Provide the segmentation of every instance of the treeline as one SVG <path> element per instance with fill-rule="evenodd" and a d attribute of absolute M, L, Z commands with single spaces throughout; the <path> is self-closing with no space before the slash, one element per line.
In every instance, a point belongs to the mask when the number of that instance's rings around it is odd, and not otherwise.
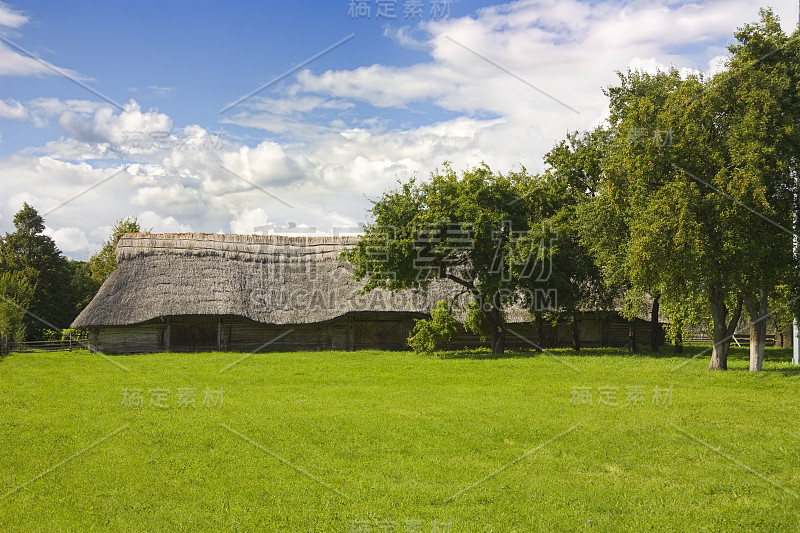
<path fill-rule="evenodd" d="M 33 207 L 25 203 L 13 220 L 15 231 L 0 237 L 0 336 L 5 344 L 27 340 L 46 340 L 61 335 L 61 330 L 68 328 L 73 320 L 93 298 L 106 278 L 115 268 L 116 234 L 141 230 L 135 218 L 122 220 L 116 224 L 108 241 L 88 262 L 71 260 L 62 255 L 52 239 L 43 233 L 45 228 L 44 220 Z"/>
<path fill-rule="evenodd" d="M 714 342 L 709 369 L 726 369 L 731 337 L 742 319 L 750 325 L 751 371 L 762 367 L 768 319 L 786 325 L 797 310 L 798 273 L 793 254 L 793 216 L 797 208 L 797 181 L 800 165 L 800 32 L 787 37 L 771 10 L 762 10 L 760 21 L 737 30 L 726 69 L 711 77 L 672 70 L 651 75 L 640 71 L 619 73 L 619 84 L 604 90 L 609 102 L 609 119 L 591 131 L 570 133 L 545 156 L 546 172 L 532 177 L 523 169 L 504 176 L 484 166 L 457 174 L 448 164 L 423 183 L 412 179 L 373 203 L 371 223 L 360 243 L 345 255 L 369 290 L 380 286 L 392 290 L 426 286 L 438 278 L 458 283 L 470 297 L 467 326 L 490 339 L 493 352 L 502 354 L 506 332 L 505 316 L 515 304 L 530 310 L 532 322 L 572 320 L 576 339 L 580 310 L 621 307 L 628 319 L 647 313 L 666 316 L 670 338 L 679 343 L 687 329 L 708 326 Z M 557 296 L 557 304 L 547 309 L 538 308 L 535 295 L 551 288 Z M 548 271 L 529 271 L 543 264 Z"/>

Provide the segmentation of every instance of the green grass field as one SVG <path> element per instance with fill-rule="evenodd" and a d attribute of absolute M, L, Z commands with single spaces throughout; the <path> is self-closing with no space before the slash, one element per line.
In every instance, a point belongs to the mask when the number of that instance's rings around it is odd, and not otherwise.
<path fill-rule="evenodd" d="M 549 355 L 517 351 L 497 360 L 480 351 L 433 357 L 387 352 L 270 353 L 243 358 L 243 354 L 165 354 L 107 357 L 82 352 L 8 355 L 0 363 L 0 530 L 27 531 L 503 531 L 797 531 L 800 527 L 800 369 L 791 365 L 789 349 L 768 349 L 764 373 L 748 373 L 745 350 L 733 350 L 730 372 L 707 373 L 708 356 L 691 359 L 700 347 L 679 358 L 665 352 L 632 356 L 613 350 L 554 351 Z"/>

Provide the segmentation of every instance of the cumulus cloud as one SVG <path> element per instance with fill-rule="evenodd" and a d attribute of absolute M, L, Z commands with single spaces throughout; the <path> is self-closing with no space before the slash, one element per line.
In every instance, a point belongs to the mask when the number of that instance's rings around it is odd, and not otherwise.
<path fill-rule="evenodd" d="M 261 207 L 251 209 L 246 208 L 240 211 L 232 210 L 233 219 L 230 224 L 230 229 L 232 233 L 241 234 L 256 234 L 256 227 L 266 225 L 269 219 L 268 215 Z"/>
<path fill-rule="evenodd" d="M 712 58 L 708 63 L 708 72 L 711 77 L 727 69 L 728 65 L 729 56 L 725 55 L 720 55 Z"/>
<path fill-rule="evenodd" d="M 96 243 L 90 243 L 85 232 L 77 227 L 64 227 L 55 229 L 47 227 L 43 233 L 51 237 L 55 242 L 57 246 L 63 253 L 71 256 L 91 254 L 97 248 Z"/>
<path fill-rule="evenodd" d="M 0 117 L 4 118 L 20 120 L 27 120 L 29 115 L 27 109 L 18 101 L 11 99 L 0 100 Z"/>
<path fill-rule="evenodd" d="M 102 105 L 89 113 L 69 109 L 62 112 L 59 118 L 59 126 L 67 134 L 79 141 L 99 143 L 108 143 L 130 151 L 158 149 L 161 142 L 168 142 L 173 122 L 167 115 L 153 111 L 143 113 L 137 101 L 131 100 L 124 107 L 124 111 L 118 112 L 110 105 Z"/>
<path fill-rule="evenodd" d="M 330 233 L 334 227 L 354 227 L 364 219 L 369 200 L 413 175 L 423 179 L 446 159 L 459 169 L 486 163 L 503 172 L 522 165 L 534 172 L 542 168 L 542 155 L 569 131 L 594 127 L 607 115 L 607 101 L 600 89 L 618 82 L 614 71 L 633 67 L 651 72 L 675 66 L 685 75 L 705 69 L 714 74 L 724 64 L 724 46 L 738 25 L 757 16 L 758 5 L 746 0 L 713 0 L 699 5 L 672 1 L 587 2 L 576 0 L 520 0 L 482 9 L 471 16 L 421 23 L 413 33 L 406 29 L 386 29 L 385 35 L 400 45 L 428 52 L 427 59 L 411 65 L 373 64 L 350 69 L 299 72 L 289 86 L 266 97 L 255 97 L 226 114 L 223 122 L 261 130 L 246 143 L 197 124 L 176 125 L 169 115 L 130 100 L 121 111 L 102 102 L 41 98 L 28 101 L 0 100 L 0 117 L 57 125 L 63 137 L 38 148 L 0 160 L 0 179 L 7 194 L 0 206 L 0 218 L 5 224 L 26 200 L 44 212 L 79 194 L 47 217 L 47 223 L 63 242 L 79 249 L 86 244 L 73 229 L 79 229 L 89 243 L 101 243 L 116 220 L 138 214 L 143 227 L 159 232 L 250 232 L 269 223 L 285 228 L 290 221 Z M 139 91 L 168 95 L 171 90 L 153 86 Z M 0 45 L 0 75 L 5 50 Z"/>
<path fill-rule="evenodd" d="M 291 158 L 280 144 L 269 141 L 265 141 L 252 148 L 243 145 L 237 152 L 227 152 L 222 154 L 222 165 L 236 175 L 258 185 L 287 185 L 300 181 L 304 178 L 303 172 L 295 160 Z"/>
<path fill-rule="evenodd" d="M 3 26 L 11 28 L 18 28 L 25 24 L 29 21 L 29 17 L 18 11 L 11 8 L 4 3 L 0 3 L 0 26 Z"/>
<path fill-rule="evenodd" d="M 193 231 L 190 225 L 178 221 L 175 217 L 171 216 L 163 217 L 152 211 L 148 210 L 138 215 L 140 226 L 143 230 L 150 230 L 155 233 L 185 233 Z"/>

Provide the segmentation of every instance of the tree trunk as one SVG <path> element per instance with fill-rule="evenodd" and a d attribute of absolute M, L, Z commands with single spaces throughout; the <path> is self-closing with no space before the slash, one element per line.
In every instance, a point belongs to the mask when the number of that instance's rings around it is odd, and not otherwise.
<path fill-rule="evenodd" d="M 628 344 L 628 350 L 631 354 L 638 351 L 634 321 L 629 321 Z"/>
<path fill-rule="evenodd" d="M 682 329 L 679 329 L 675 337 L 674 353 L 678 354 L 682 354 L 683 352 L 683 346 Z"/>
<path fill-rule="evenodd" d="M 541 314 L 542 313 L 537 313 L 535 317 L 536 326 L 538 335 L 538 343 L 540 347 L 543 347 L 545 342 L 544 333 L 544 319 Z"/>
<path fill-rule="evenodd" d="M 713 324 L 713 343 L 712 354 L 708 370 L 727 370 L 727 359 L 730 347 L 730 342 L 740 317 L 742 308 L 743 300 L 741 292 L 737 299 L 737 306 L 729 324 L 727 321 L 728 310 L 721 289 L 716 285 L 712 285 L 710 292 L 710 308 Z"/>
<path fill-rule="evenodd" d="M 748 299 L 748 312 L 750 316 L 750 371 L 761 371 L 763 366 L 763 362 L 766 339 L 766 332 L 768 308 L 768 292 L 764 289 L 759 290 L 759 299 L 757 305 L 752 299 Z"/>
<path fill-rule="evenodd" d="M 572 348 L 576 351 L 580 351 L 580 315 L 578 311 L 574 311 L 572 319 Z"/>
<path fill-rule="evenodd" d="M 493 355 L 503 355 L 505 343 L 505 330 L 500 310 L 494 306 L 490 312 L 486 314 L 492 330 L 492 338 L 491 347 Z"/>
<path fill-rule="evenodd" d="M 505 330 L 502 328 L 493 328 L 492 335 L 492 355 L 504 355 L 505 334 Z"/>
<path fill-rule="evenodd" d="M 660 332 L 659 315 L 660 307 L 659 298 L 656 297 L 653 302 L 651 311 L 650 330 L 650 343 L 652 352 L 657 352 L 659 348 L 660 338 Z"/>

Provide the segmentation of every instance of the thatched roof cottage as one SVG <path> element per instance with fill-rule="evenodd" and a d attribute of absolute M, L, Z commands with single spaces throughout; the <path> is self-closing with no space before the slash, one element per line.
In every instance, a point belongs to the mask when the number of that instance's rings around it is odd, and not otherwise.
<path fill-rule="evenodd" d="M 89 329 L 89 349 L 106 353 L 129 353 L 171 351 L 206 351 L 407 349 L 406 341 L 416 318 L 425 317 L 440 299 L 462 298 L 460 287 L 445 281 L 434 282 L 426 293 L 410 290 L 394 292 L 376 290 L 361 296 L 362 283 L 351 278 L 351 266 L 338 260 L 341 250 L 355 242 L 357 237 L 301 237 L 206 234 L 135 234 L 120 235 L 117 246 L 117 267 L 88 306 L 75 320 L 71 327 Z M 628 326 L 597 312 L 581 321 L 585 345 L 625 344 Z M 521 316 L 513 330 L 523 337 L 541 340 L 541 335 Z M 548 332 L 549 345 L 569 344 L 569 330 L 565 327 Z M 454 339 L 455 346 L 479 345 L 479 339 L 465 333 Z M 528 344 L 518 336 L 508 335 L 508 347 Z M 624 331 L 624 337 L 617 340 L 614 328 Z M 636 327 L 648 328 L 646 321 Z"/>

